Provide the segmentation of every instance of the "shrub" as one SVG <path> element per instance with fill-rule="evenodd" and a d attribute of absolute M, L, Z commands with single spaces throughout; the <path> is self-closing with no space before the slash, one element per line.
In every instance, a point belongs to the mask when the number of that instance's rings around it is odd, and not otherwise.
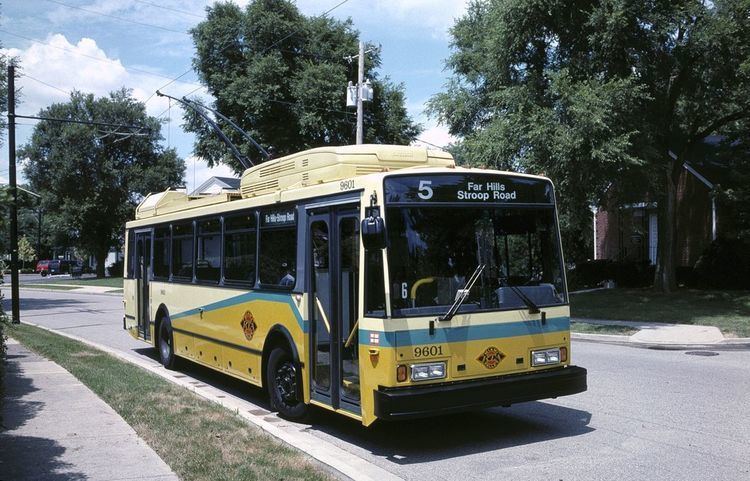
<path fill-rule="evenodd" d="M 110 277 L 123 277 L 124 262 L 121 260 L 115 262 L 107 268 L 107 272 Z"/>
<path fill-rule="evenodd" d="M 727 239 L 719 238 L 710 244 L 696 262 L 694 270 L 694 281 L 697 287 L 721 289 L 750 289 L 750 260 L 749 245 L 741 240 L 737 239 Z"/>
<path fill-rule="evenodd" d="M 577 264 L 568 274 L 569 288 L 572 290 L 598 287 L 608 280 L 614 280 L 618 287 L 646 287 L 652 285 L 655 272 L 655 267 L 646 262 L 626 261 L 596 260 Z"/>

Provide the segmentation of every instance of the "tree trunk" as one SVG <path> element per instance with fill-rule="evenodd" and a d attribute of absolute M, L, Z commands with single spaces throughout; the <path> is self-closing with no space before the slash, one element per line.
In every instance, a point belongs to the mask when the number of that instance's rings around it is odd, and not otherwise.
<path fill-rule="evenodd" d="M 105 264 L 107 256 L 108 250 L 104 250 L 106 251 L 99 252 L 95 254 L 96 266 L 96 274 L 97 278 L 101 278 L 105 277 Z"/>
<path fill-rule="evenodd" d="M 666 171 L 664 181 L 664 192 L 660 199 L 658 208 L 659 216 L 657 262 L 654 283 L 654 289 L 667 293 L 677 290 L 676 271 L 676 239 L 677 217 L 677 185 L 680 169 L 680 161 L 670 158 L 670 164 Z"/>

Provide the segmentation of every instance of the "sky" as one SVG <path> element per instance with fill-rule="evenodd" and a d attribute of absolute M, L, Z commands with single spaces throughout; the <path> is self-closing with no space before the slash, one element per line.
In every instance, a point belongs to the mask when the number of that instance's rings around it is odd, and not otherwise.
<path fill-rule="evenodd" d="M 189 191 L 213 175 L 230 176 L 234 173 L 224 165 L 209 170 L 205 162 L 193 155 L 193 135 L 182 130 L 182 109 L 153 94 L 159 88 L 172 96 L 206 95 L 191 67 L 194 51 L 192 40 L 187 31 L 205 17 L 205 7 L 215 2 L 205 0 L 5 0 L 0 6 L 0 40 L 4 53 L 18 58 L 22 75 L 16 82 L 21 102 L 17 109 L 17 114 L 34 115 L 53 102 L 65 102 L 73 89 L 102 96 L 123 86 L 132 90 L 134 97 L 146 103 L 148 114 L 168 120 L 161 130 L 167 146 L 174 147 L 186 163 L 185 184 Z M 297 6 L 305 15 L 319 15 L 331 9 L 329 16 L 339 19 L 351 18 L 363 41 L 382 45 L 380 73 L 404 85 L 408 110 L 412 118 L 424 127 L 420 140 L 442 147 L 452 140 L 446 128 L 424 114 L 425 101 L 443 88 L 448 76 L 443 63 L 450 53 L 449 27 L 465 12 L 466 0 L 297 0 Z M 27 141 L 33 129 L 34 121 L 19 119 L 16 136 L 19 147 Z M 0 151 L 0 183 L 7 183 L 8 155 L 6 147 Z M 342 107 L 345 101 L 345 85 L 342 85 Z M 248 1 L 234 0 L 243 7 Z"/>

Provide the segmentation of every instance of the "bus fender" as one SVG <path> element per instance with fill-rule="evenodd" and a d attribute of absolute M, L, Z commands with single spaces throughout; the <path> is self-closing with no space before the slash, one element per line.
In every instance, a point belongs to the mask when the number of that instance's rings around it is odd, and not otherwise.
<path fill-rule="evenodd" d="M 156 338 L 158 335 L 159 329 L 159 325 L 161 321 L 164 317 L 169 317 L 169 313 L 167 308 L 164 304 L 160 304 L 156 311 L 153 321 L 154 325 L 154 345 L 157 346 Z"/>
<path fill-rule="evenodd" d="M 266 374 L 268 358 L 270 355 L 272 348 L 280 344 L 286 344 L 291 351 L 292 357 L 297 364 L 302 368 L 303 364 L 300 359 L 296 345 L 294 342 L 292 337 L 287 328 L 280 324 L 275 324 L 269 331 L 264 344 L 262 355 L 262 368 L 261 372 L 262 376 L 262 385 L 267 386 Z"/>

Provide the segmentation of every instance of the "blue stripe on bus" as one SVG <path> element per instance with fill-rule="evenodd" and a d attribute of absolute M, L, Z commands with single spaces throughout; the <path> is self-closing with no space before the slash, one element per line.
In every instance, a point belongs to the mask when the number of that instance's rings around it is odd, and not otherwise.
<path fill-rule="evenodd" d="M 547 323 L 543 326 L 540 320 L 535 320 L 474 326 L 449 327 L 441 328 L 437 325 L 433 336 L 429 334 L 429 329 L 407 330 L 391 332 L 360 330 L 359 337 L 360 344 L 387 347 L 405 347 L 415 345 L 460 342 L 508 337 L 515 337 L 527 335 L 535 335 L 554 332 L 568 331 L 570 327 L 569 317 L 547 318 Z M 377 343 L 372 342 L 371 336 L 377 337 Z M 430 321 L 425 319 L 425 325 Z"/>
<path fill-rule="evenodd" d="M 257 300 L 285 303 L 289 305 L 300 327 L 304 333 L 308 333 L 308 322 L 301 317 L 296 306 L 292 300 L 291 295 L 247 292 L 236 296 L 202 306 L 203 313 Z M 170 316 L 172 320 L 200 314 L 200 308 L 194 308 Z"/>

